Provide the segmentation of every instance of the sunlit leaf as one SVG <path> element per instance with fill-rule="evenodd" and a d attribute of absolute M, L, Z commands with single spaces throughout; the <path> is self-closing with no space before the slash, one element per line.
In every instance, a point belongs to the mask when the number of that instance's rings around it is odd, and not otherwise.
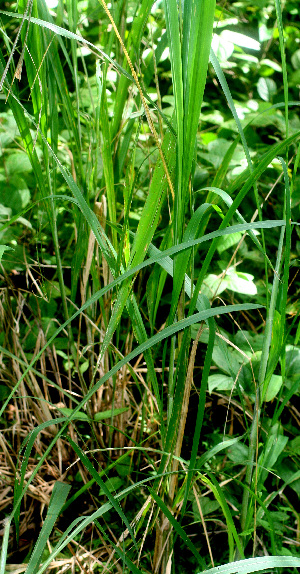
<path fill-rule="evenodd" d="M 257 84 L 257 90 L 259 95 L 263 100 L 268 102 L 272 100 L 273 96 L 277 93 L 277 87 L 275 81 L 271 78 L 260 77 Z"/>

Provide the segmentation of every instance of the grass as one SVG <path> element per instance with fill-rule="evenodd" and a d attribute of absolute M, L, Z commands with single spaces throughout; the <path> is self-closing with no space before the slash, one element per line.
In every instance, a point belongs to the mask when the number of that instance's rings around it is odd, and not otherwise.
<path fill-rule="evenodd" d="M 165 0 L 161 8 L 166 30 L 156 40 L 148 68 L 143 67 L 143 44 L 152 44 L 151 27 L 157 16 L 151 1 L 106 4 L 104 0 L 93 7 L 103 26 L 100 43 L 85 40 L 79 3 L 69 0 L 50 13 L 45 0 L 19 0 L 16 13 L 1 11 L 3 44 L 0 54 L 1 87 L 18 131 L 15 140 L 28 159 L 35 202 L 29 203 L 21 192 L 20 208 L 2 220 L 0 254 L 4 279 L 9 282 L 8 255 L 12 246 L 7 230 L 24 225 L 33 237 L 21 236 L 25 250 L 31 242 L 43 245 L 43 263 L 25 263 L 22 273 L 32 278 L 37 269 L 42 283 L 33 280 L 35 295 L 5 290 L 1 308 L 4 329 L 0 349 L 5 388 L 0 415 L 6 426 L 1 440 L 4 455 L 5 515 L 0 572 L 21 571 L 32 574 L 48 571 L 147 572 L 248 573 L 269 570 L 295 572 L 300 565 L 293 542 L 289 553 L 279 544 L 280 528 L 274 526 L 274 498 L 279 499 L 277 512 L 293 512 L 288 496 L 282 503 L 282 492 L 299 479 L 292 450 L 290 471 L 272 493 L 272 479 L 288 441 L 280 421 L 298 387 L 297 378 L 284 388 L 289 356 L 298 343 L 297 317 L 289 325 L 286 312 L 290 279 L 292 240 L 291 194 L 297 181 L 299 131 L 289 128 L 289 98 L 281 4 L 275 1 L 283 76 L 285 134 L 253 163 L 251 150 L 223 70 L 211 46 L 217 11 L 215 0 L 185 0 L 184 6 L 174 0 Z M 198 133 L 210 60 L 235 121 L 236 138 L 223 156 L 210 185 L 202 188 L 202 202 L 193 186 L 196 169 Z M 235 237 L 240 246 L 246 238 L 262 258 L 265 280 L 260 299 L 223 301 L 219 296 L 230 262 L 209 293 L 207 285 L 223 243 Z M 222 436 L 223 421 L 214 430 L 217 440 L 208 440 L 206 428 L 208 392 L 215 377 L 222 377 L 227 416 L 235 403 L 237 421 L 226 438 Z M 258 186 L 273 160 L 278 157 L 285 192 L 279 218 L 265 218 Z M 173 108 L 168 117 L 162 107 L 157 65 L 166 46 L 169 50 Z M 230 182 L 225 177 L 241 140 L 248 167 Z M 209 516 L 214 515 L 226 540 L 217 552 Z M 258 323 L 259 349 L 253 350 L 246 320 Z M 231 318 L 244 338 L 239 344 L 223 330 Z M 41 525 L 32 542 L 25 529 L 34 514 Z M 242 208 L 251 196 L 260 220 L 248 222 L 250 212 Z M 89 70 L 81 47 L 89 52 L 94 72 Z M 19 571 L 14 564 L 17 544 L 20 548 Z M 276 256 L 269 236 L 276 231 Z M 297 158 L 292 174 L 288 165 L 293 154 Z M 38 517 L 32 500 L 39 500 L 41 513 Z M 211 374 L 221 362 L 223 374 Z M 54 275 L 45 278 L 46 270 L 54 268 Z"/>

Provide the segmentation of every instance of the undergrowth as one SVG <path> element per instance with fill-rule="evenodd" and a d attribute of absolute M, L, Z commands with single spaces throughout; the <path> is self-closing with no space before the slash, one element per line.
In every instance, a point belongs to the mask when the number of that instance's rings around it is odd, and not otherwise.
<path fill-rule="evenodd" d="M 21 0 L 2 4 L 0 66 L 0 216 L 0 300 L 1 502 L 3 543 L 0 564 L 0 574 L 56 572 L 211 573 L 296 572 L 299 565 L 299 392 L 300 370 L 298 273 L 299 151 L 300 122 L 297 114 L 300 60 L 297 2 L 291 0 L 283 13 L 279 0 L 263 0 L 255 6 L 246 1 L 217 6 L 214 0 L 143 0 L 85 1 Z"/>

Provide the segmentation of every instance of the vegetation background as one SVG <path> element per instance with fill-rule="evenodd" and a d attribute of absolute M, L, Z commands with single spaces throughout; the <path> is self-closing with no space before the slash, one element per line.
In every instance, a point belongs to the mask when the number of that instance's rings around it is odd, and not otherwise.
<path fill-rule="evenodd" d="M 0 2 L 0 408 L 1 425 L 0 480 L 3 543 L 0 560 L 0 573 L 85 572 L 188 574 L 211 573 L 298 572 L 300 539 L 299 396 L 300 375 L 299 272 L 300 233 L 298 225 L 300 198 L 299 156 L 300 8 L 298 0 L 223 1 L 207 0 L 80 0 L 23 0 Z"/>

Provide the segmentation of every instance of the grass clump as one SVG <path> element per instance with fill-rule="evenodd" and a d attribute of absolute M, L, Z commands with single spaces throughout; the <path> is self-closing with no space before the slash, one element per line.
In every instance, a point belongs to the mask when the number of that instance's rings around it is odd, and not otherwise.
<path fill-rule="evenodd" d="M 97 2 L 22 0 L 1 10 L 0 86 L 2 91 L 0 136 L 1 290 L 1 419 L 3 424 L 1 473 L 3 536 L 0 572 L 95 572 L 172 573 L 297 572 L 299 537 L 299 438 L 297 401 L 299 396 L 298 257 L 299 118 L 295 112 L 298 82 L 299 50 L 290 55 L 299 34 L 293 20 L 300 7 L 291 0 L 290 15 L 283 14 L 279 0 L 264 2 L 261 12 L 247 2 L 218 7 L 214 0 Z M 246 18 L 237 17 L 242 4 Z"/>

